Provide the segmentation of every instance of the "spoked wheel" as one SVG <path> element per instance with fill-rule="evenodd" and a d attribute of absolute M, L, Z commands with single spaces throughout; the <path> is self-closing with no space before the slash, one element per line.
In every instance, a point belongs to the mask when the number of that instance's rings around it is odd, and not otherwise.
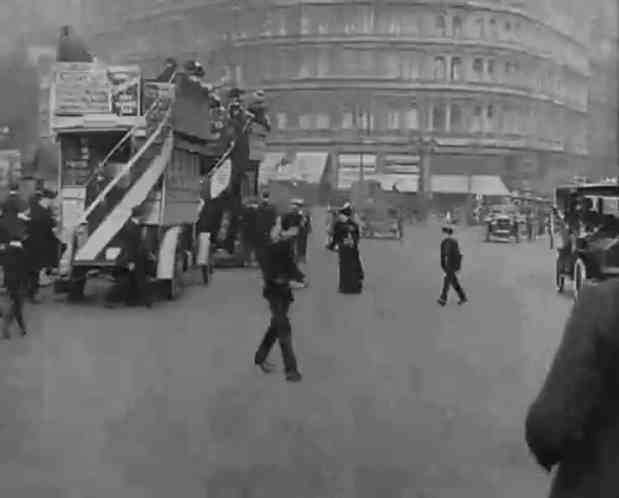
<path fill-rule="evenodd" d="M 574 266 L 574 275 L 573 279 L 574 285 L 573 292 L 573 296 L 576 301 L 585 283 L 587 277 L 586 272 L 586 268 L 582 259 L 577 259 L 577 260 Z"/>
<path fill-rule="evenodd" d="M 184 269 L 185 265 L 184 260 L 182 253 L 177 252 L 175 258 L 173 275 L 169 282 L 168 295 L 168 299 L 173 300 L 178 298 L 182 292 L 184 286 L 183 277 Z"/>
<path fill-rule="evenodd" d="M 557 260 L 556 264 L 555 281 L 556 289 L 558 293 L 562 293 L 564 291 L 565 283 L 565 276 L 562 272 L 562 266 L 559 260 Z"/>

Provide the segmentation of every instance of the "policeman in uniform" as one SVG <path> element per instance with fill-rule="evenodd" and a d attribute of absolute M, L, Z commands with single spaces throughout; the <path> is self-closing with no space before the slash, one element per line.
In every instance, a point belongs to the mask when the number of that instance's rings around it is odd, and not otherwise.
<path fill-rule="evenodd" d="M 8 302 L 8 307 L 3 313 L 3 335 L 4 339 L 10 339 L 10 327 L 15 319 L 23 336 L 27 334 L 26 327 L 23 315 L 23 297 L 28 275 L 27 261 L 22 241 L 26 234 L 25 222 L 17 217 L 8 216 L 5 211 L 0 224 L 0 242 L 2 249 L 2 262 L 4 273 L 4 283 L 7 290 Z M 11 211 L 7 213 L 11 216 Z"/>

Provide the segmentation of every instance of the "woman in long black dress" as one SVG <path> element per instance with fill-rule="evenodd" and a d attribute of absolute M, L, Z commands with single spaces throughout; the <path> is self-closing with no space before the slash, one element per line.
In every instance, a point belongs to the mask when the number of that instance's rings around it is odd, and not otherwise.
<path fill-rule="evenodd" d="M 359 225 L 352 218 L 352 208 L 348 203 L 339 212 L 340 216 L 334 226 L 333 237 L 329 245 L 329 249 L 338 251 L 339 259 L 339 292 L 347 294 L 356 294 L 361 293 L 364 276 L 358 249 L 360 236 Z"/>

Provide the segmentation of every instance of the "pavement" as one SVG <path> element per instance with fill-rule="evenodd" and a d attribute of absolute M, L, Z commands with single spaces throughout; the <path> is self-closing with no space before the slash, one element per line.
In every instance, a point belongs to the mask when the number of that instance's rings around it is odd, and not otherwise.
<path fill-rule="evenodd" d="M 311 287 L 296 292 L 292 312 L 294 346 L 304 378 L 298 385 L 284 382 L 279 349 L 271 354 L 280 371 L 266 377 L 252 366 L 253 353 L 269 319 L 257 270 L 218 270 L 210 287 L 203 287 L 197 274 L 178 302 L 158 302 L 153 309 L 105 309 L 98 298 L 80 304 L 66 303 L 48 293 L 43 304 L 27 307 L 31 335 L 0 343 L 0 496 L 10 498 L 170 498 L 474 498 L 533 498 L 547 495 L 548 477 L 536 467 L 524 444 L 523 426 L 526 409 L 539 388 L 559 340 L 572 301 L 554 292 L 554 254 L 544 241 L 516 244 L 484 243 L 482 230 L 457 229 L 464 258 L 461 279 L 471 303 L 459 308 L 454 295 L 446 308 L 436 306 L 441 280 L 437 250 L 441 237 L 439 225 L 408 227 L 404 241 L 362 240 L 361 252 L 366 271 L 366 290 L 359 296 L 337 294 L 337 255 L 324 249 L 320 221 L 316 221 L 307 269 Z"/>

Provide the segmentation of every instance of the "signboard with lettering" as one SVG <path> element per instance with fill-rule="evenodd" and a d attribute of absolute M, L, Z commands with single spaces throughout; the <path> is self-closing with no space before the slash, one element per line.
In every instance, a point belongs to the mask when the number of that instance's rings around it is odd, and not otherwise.
<path fill-rule="evenodd" d="M 343 168 L 345 169 L 340 168 L 338 171 L 338 175 L 337 188 L 343 190 L 350 189 L 352 185 L 360 180 L 360 174 L 359 169 Z M 372 180 L 376 180 L 377 176 L 375 171 L 364 171 L 364 179 L 367 181 Z"/>
<path fill-rule="evenodd" d="M 420 157 L 417 155 L 385 155 L 383 162 L 385 172 L 397 174 L 414 174 L 419 173 L 419 165 Z"/>
<path fill-rule="evenodd" d="M 110 66 L 108 69 L 108 75 L 111 85 L 111 94 L 112 112 L 120 116 L 138 116 L 141 108 L 140 101 L 141 93 L 140 89 L 141 75 L 141 71 L 139 66 Z"/>
<path fill-rule="evenodd" d="M 0 187 L 8 187 L 10 183 L 21 180 L 21 155 L 19 150 L 0 150 Z"/>
<path fill-rule="evenodd" d="M 54 114 L 58 116 L 69 116 L 93 114 L 103 114 L 111 112 L 111 85 L 106 67 L 96 63 L 57 63 L 55 72 L 53 100 L 54 104 Z"/>

